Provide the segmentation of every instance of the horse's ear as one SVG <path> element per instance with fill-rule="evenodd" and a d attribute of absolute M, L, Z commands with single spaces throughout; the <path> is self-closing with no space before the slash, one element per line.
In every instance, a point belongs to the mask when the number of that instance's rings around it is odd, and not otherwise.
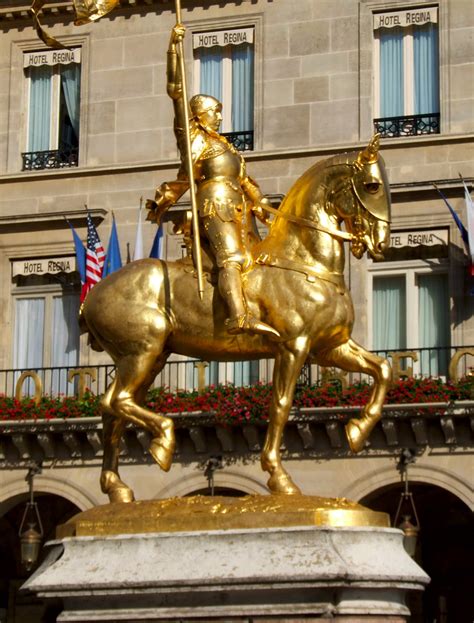
<path fill-rule="evenodd" d="M 359 153 L 357 161 L 360 165 L 371 164 L 377 162 L 378 158 L 378 154 L 380 141 L 380 134 L 376 133 L 372 138 L 367 147 Z"/>

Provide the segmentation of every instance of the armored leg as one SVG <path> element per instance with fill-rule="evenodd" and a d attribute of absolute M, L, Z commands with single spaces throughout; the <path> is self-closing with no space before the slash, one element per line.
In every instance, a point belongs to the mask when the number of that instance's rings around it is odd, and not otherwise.
<path fill-rule="evenodd" d="M 219 291 L 226 303 L 229 310 L 229 317 L 226 323 L 229 333 L 234 334 L 238 334 L 246 331 L 259 334 L 279 337 L 279 333 L 274 329 L 265 323 L 255 318 L 248 312 L 243 293 L 241 274 L 241 265 L 236 262 L 226 262 L 219 272 L 219 282 L 218 280 Z"/>

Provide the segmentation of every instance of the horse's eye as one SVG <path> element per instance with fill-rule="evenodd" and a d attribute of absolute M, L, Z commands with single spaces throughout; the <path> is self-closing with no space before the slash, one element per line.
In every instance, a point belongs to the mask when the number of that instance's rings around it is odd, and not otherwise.
<path fill-rule="evenodd" d="M 379 190 L 380 186 L 380 184 L 376 182 L 369 182 L 371 183 L 366 183 L 364 184 L 365 188 L 369 193 L 374 194 Z"/>

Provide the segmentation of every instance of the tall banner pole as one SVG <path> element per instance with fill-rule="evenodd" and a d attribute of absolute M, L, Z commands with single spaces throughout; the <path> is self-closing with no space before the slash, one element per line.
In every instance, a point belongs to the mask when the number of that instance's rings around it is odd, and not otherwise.
<path fill-rule="evenodd" d="M 204 290 L 201 249 L 199 230 L 199 222 L 193 166 L 190 130 L 190 126 L 188 101 L 186 75 L 185 71 L 184 48 L 183 43 L 180 39 L 177 44 L 179 65 L 181 74 L 184 109 L 186 148 L 186 164 L 190 185 L 191 206 L 192 210 L 193 232 L 194 258 L 196 266 L 198 283 L 198 290 L 200 298 L 202 299 Z M 180 0 L 175 0 L 176 16 L 176 20 L 177 24 L 182 24 Z"/>

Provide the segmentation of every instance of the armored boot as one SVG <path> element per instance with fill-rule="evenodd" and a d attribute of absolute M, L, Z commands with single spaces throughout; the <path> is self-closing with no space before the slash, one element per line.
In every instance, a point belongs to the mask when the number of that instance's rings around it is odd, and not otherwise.
<path fill-rule="evenodd" d="M 219 276 L 219 292 L 224 299 L 228 307 L 231 316 L 226 320 L 226 324 L 228 332 L 233 335 L 245 332 L 254 333 L 269 336 L 280 337 L 279 333 L 269 325 L 255 318 L 248 312 L 243 295 L 240 264 L 235 263 L 231 263 L 220 269 Z"/>

